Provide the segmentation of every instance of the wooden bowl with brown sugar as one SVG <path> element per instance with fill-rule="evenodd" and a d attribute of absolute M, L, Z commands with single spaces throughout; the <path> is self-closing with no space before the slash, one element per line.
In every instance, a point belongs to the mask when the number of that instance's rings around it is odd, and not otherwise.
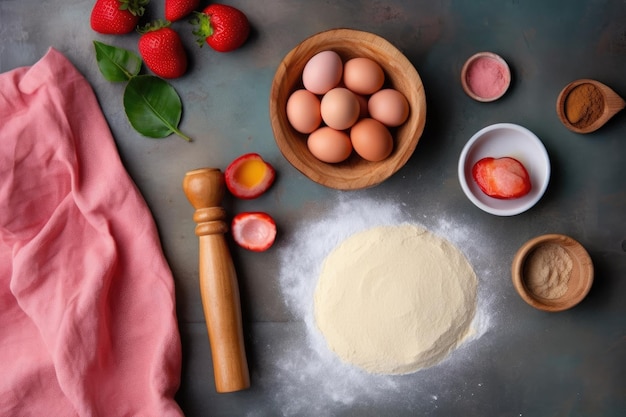
<path fill-rule="evenodd" d="M 556 108 L 557 115 L 566 128 L 576 133 L 584 134 L 594 132 L 608 122 L 612 117 L 626 106 L 626 102 L 614 91 L 609 87 L 602 83 L 595 80 L 587 79 L 579 79 L 568 84 L 560 93 L 557 99 Z"/>
<path fill-rule="evenodd" d="M 391 176 L 404 166 L 413 153 L 424 129 L 426 116 L 426 102 L 424 89 L 421 79 L 413 65 L 400 51 L 385 39 L 372 33 L 349 29 L 333 29 L 312 36 L 304 40 L 288 53 L 278 66 L 272 83 L 269 106 L 270 120 L 277 145 L 283 155 L 296 169 L 315 182 L 334 189 L 351 190 L 371 187 L 379 184 Z M 356 57 L 364 57 L 372 59 L 382 67 L 385 75 L 385 87 L 393 88 L 403 93 L 409 104 L 409 117 L 403 124 L 392 131 L 394 143 L 393 152 L 385 159 L 378 162 L 371 162 L 361 158 L 353 152 L 347 160 L 339 163 L 327 163 L 314 158 L 307 146 L 307 135 L 298 132 L 289 123 L 286 112 L 286 103 L 291 93 L 302 86 L 302 72 L 308 60 L 318 53 L 327 50 L 335 51 L 342 58 L 343 62 Z"/>
<path fill-rule="evenodd" d="M 594 277 L 594 270 L 592 261 L 588 253 L 582 245 L 571 237 L 560 234 L 546 234 L 534 238 L 528 241 L 517 251 L 512 264 L 512 278 L 514 286 L 521 298 L 530 305 L 541 310 L 551 312 L 562 311 L 573 307 L 582 301 L 590 290 Z"/>

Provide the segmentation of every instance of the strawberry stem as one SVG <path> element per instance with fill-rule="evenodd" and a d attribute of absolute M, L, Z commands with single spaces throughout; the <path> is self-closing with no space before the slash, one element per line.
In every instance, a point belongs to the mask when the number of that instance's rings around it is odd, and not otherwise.
<path fill-rule="evenodd" d="M 143 26 L 139 27 L 138 25 L 137 29 L 136 29 L 138 33 L 143 34 L 161 29 L 167 27 L 171 26 L 171 22 L 161 19 L 159 19 L 148 23 Z"/>
<path fill-rule="evenodd" d="M 210 16 L 204 13 L 200 12 L 194 12 L 195 18 L 190 20 L 189 23 L 197 27 L 191 33 L 197 37 L 196 42 L 202 48 L 207 38 L 213 34 L 213 28 L 210 21 Z"/>
<path fill-rule="evenodd" d="M 120 5 L 118 10 L 126 10 L 134 16 L 142 16 L 145 12 L 145 6 L 149 5 L 149 0 L 119 0 Z"/>

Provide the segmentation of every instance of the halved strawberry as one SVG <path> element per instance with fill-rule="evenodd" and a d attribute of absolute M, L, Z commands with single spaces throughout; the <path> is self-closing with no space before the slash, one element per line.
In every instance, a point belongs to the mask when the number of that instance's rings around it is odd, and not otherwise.
<path fill-rule="evenodd" d="M 266 213 L 262 212 L 245 212 L 237 214 L 233 219 L 231 226 L 231 231 L 234 239 L 237 244 L 242 247 L 249 250 L 259 252 L 267 250 L 273 245 L 276 235 L 276 224 L 272 217 Z"/>
<path fill-rule="evenodd" d="M 230 192 L 236 197 L 243 199 L 253 199 L 258 197 L 266 191 L 272 184 L 275 178 L 275 170 L 270 164 L 263 160 L 259 154 L 255 153 L 247 153 L 239 157 L 229 164 L 225 171 L 225 179 L 226 185 Z"/>
<path fill-rule="evenodd" d="M 482 191 L 489 196 L 500 199 L 512 199 L 521 197 L 529 193 L 531 189 L 531 182 L 527 171 L 522 163 L 515 159 L 510 157 L 495 158 L 491 157 L 487 157 L 476 162 L 472 169 L 472 175 L 477 184 Z"/>

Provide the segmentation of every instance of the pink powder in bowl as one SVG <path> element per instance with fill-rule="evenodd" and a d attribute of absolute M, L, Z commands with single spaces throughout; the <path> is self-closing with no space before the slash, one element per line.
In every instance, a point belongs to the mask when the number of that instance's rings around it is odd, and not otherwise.
<path fill-rule="evenodd" d="M 477 99 L 483 101 L 492 101 L 502 96 L 506 91 L 510 82 L 510 74 L 509 69 L 505 62 L 500 59 L 496 56 L 482 54 L 478 54 L 468 60 L 463 71 L 466 86 Z"/>

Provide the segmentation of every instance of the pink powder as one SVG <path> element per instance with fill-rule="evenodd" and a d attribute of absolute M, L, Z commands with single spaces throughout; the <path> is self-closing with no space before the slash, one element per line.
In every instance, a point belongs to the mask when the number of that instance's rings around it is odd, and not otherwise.
<path fill-rule="evenodd" d="M 505 67 L 495 59 L 487 57 L 480 57 L 473 62 L 469 67 L 466 73 L 466 80 L 469 87 L 477 96 L 487 99 L 496 97 L 503 93 L 507 86 L 508 79 Z"/>

